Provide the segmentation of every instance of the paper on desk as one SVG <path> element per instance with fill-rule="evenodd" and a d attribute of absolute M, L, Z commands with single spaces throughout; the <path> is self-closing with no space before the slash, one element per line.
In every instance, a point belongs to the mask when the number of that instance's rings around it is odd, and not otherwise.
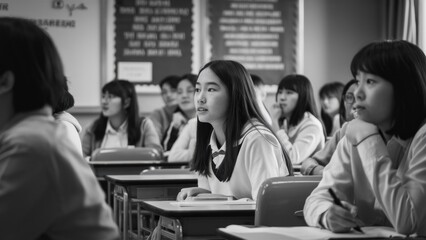
<path fill-rule="evenodd" d="M 395 232 L 392 228 L 388 227 L 363 227 L 362 230 L 366 233 L 364 234 L 355 231 L 350 233 L 333 233 L 330 231 L 313 227 L 260 227 L 250 228 L 242 226 L 236 225 L 231 225 L 225 228 L 221 228 L 220 230 L 227 233 L 234 234 L 239 237 L 247 240 L 256 239 L 261 235 L 263 239 L 276 240 L 274 239 L 305 240 L 321 240 L 333 238 L 361 238 L 382 237 L 397 236 L 404 237 L 404 235 L 399 234 Z"/>
<path fill-rule="evenodd" d="M 218 200 L 210 201 L 206 200 L 202 201 L 183 201 L 171 202 L 170 204 L 177 206 L 184 207 L 199 206 L 218 205 L 256 205 L 256 202 L 248 199 L 243 198 L 245 199 L 233 200 Z"/>

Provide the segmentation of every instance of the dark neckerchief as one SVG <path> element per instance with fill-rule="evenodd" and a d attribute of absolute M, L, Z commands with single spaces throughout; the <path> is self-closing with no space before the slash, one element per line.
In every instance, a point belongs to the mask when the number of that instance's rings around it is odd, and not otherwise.
<path fill-rule="evenodd" d="M 209 152 L 209 156 L 208 158 L 211 163 L 212 167 L 212 170 L 214 174 L 219 181 L 224 182 L 226 181 L 226 177 L 224 173 L 225 165 L 225 158 L 217 169 L 216 166 L 216 165 L 213 160 L 216 157 L 220 155 L 225 155 L 225 151 L 221 150 L 220 150 L 216 152 L 213 152 L 209 144 L 207 151 L 208 154 Z M 233 156 L 238 156 L 239 152 L 241 148 L 242 144 L 239 145 L 235 146 L 234 146 L 232 150 L 233 151 L 235 151 L 235 155 Z M 233 166 L 232 167 L 232 171 L 233 173 L 233 169 L 235 165 Z"/>

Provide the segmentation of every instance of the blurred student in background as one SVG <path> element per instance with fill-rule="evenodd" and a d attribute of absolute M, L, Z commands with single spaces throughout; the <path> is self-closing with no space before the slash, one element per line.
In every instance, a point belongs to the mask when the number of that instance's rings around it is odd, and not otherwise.
<path fill-rule="evenodd" d="M 265 105 L 266 96 L 267 96 L 265 88 L 264 81 L 258 75 L 250 74 L 251 78 L 253 82 L 255 91 L 256 93 L 257 99 L 260 109 L 261 112 L 268 124 L 272 125 L 272 119 Z"/>
<path fill-rule="evenodd" d="M 332 136 L 341 126 L 340 121 L 340 117 L 339 112 L 342 95 L 342 91 L 344 87 L 343 83 L 337 82 L 331 82 L 333 83 L 328 83 L 322 86 L 319 93 L 320 97 L 321 109 L 321 118 L 324 124 L 326 131 L 328 137 Z"/>
<path fill-rule="evenodd" d="M 135 89 L 133 84 L 126 80 L 113 80 L 102 87 L 102 111 L 97 119 L 86 130 L 82 140 L 84 157 L 91 156 L 94 151 L 99 148 L 127 148 L 128 146 L 139 147 L 151 147 L 156 149 L 162 153 L 162 149 L 158 135 L 151 120 L 147 118 L 140 117 L 138 104 Z"/>
<path fill-rule="evenodd" d="M 177 198 L 179 200 L 183 200 L 201 193 L 227 195 L 238 199 L 245 198 L 256 200 L 259 188 L 263 181 L 268 178 L 292 174 L 292 166 L 285 151 L 271 130 L 260 112 L 257 102 L 254 87 L 247 70 L 239 63 L 232 61 L 213 61 L 208 63 L 200 70 L 196 86 L 196 91 L 194 99 L 197 107 L 197 131 L 195 153 L 191 169 L 199 173 L 198 187 L 182 189 Z"/>
<path fill-rule="evenodd" d="M 273 126 L 277 135 L 289 154 L 291 160 L 293 164 L 301 164 L 302 160 L 313 155 L 324 147 L 325 139 L 323 126 L 318 117 L 312 86 L 310 80 L 306 77 L 302 75 L 288 75 L 280 81 L 276 95 L 276 102 L 273 106 L 272 113 Z"/>
<path fill-rule="evenodd" d="M 388 41 L 369 43 L 354 56 L 351 65 L 351 71 L 357 82 L 354 107 L 357 112 L 357 118 L 348 123 L 345 137 L 339 143 L 335 153 L 324 170 L 322 179 L 318 186 L 306 200 L 303 212 L 308 225 L 325 228 L 335 232 L 347 232 L 357 226 L 392 226 L 397 232 L 405 235 L 414 234 L 426 237 L 426 209 L 424 205 L 426 195 L 426 56 L 419 47 L 406 41 Z M 328 192 L 331 187 L 342 201 L 343 207 L 336 205 Z"/>
<path fill-rule="evenodd" d="M 165 78 L 159 83 L 161 90 L 161 94 L 163 101 L 165 105 L 161 108 L 154 110 L 149 116 L 155 126 L 159 139 L 163 139 L 165 133 L 173 118 L 173 114 L 177 107 L 177 84 L 180 77 L 178 76 L 172 75 Z"/>
<path fill-rule="evenodd" d="M 347 125 L 346 122 L 351 121 L 355 116 L 355 112 L 353 106 L 355 102 L 354 92 L 356 88 L 356 80 L 352 79 L 344 86 L 341 99 L 339 112 L 340 120 L 342 127 L 335 132 L 331 139 L 327 141 L 324 148 L 316 153 L 311 157 L 306 159 L 302 162 L 301 171 L 302 175 L 322 175 L 323 170 L 325 166 L 329 163 L 331 158 L 333 154 L 336 149 L 337 145 L 340 140 L 345 134 Z"/>
<path fill-rule="evenodd" d="M 177 103 L 178 105 L 173 114 L 172 119 L 162 139 L 163 146 L 165 151 L 169 151 L 172 147 L 181 132 L 188 121 L 196 116 L 196 112 L 194 102 L 194 96 L 195 84 L 197 76 L 193 74 L 185 74 L 179 78 L 177 86 Z"/>
<path fill-rule="evenodd" d="M 64 85 L 65 87 L 62 95 L 56 103 L 53 109 L 53 115 L 56 120 L 64 126 L 67 132 L 67 135 L 70 139 L 73 145 L 77 150 L 77 151 L 83 155 L 81 139 L 80 138 L 80 132 L 83 130 L 77 119 L 70 114 L 66 111 L 74 106 L 74 99 L 72 95 L 68 90 L 68 85 L 66 79 L 64 79 Z"/>
<path fill-rule="evenodd" d="M 119 240 L 118 228 L 113 221 L 110 208 L 105 201 L 105 197 L 92 171 L 81 155 L 72 145 L 63 125 L 56 123 L 52 116 L 52 109 L 64 94 L 65 85 L 63 68 L 59 54 L 50 36 L 31 21 L 17 18 L 1 17 L 0 22 L 0 178 L 0 231 L 2 239 L 16 240 L 25 239 L 39 239 Z"/>

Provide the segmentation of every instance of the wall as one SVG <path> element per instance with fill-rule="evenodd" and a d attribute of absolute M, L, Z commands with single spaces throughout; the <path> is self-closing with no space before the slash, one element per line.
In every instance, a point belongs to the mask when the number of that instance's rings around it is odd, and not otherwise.
<path fill-rule="evenodd" d="M 313 84 L 314 92 L 317 94 L 321 86 L 327 82 L 336 81 L 347 82 L 351 77 L 349 69 L 350 62 L 353 56 L 361 47 L 370 42 L 382 39 L 384 35 L 383 25 L 384 5 L 385 0 L 301 0 L 304 4 L 304 51 L 303 74 L 310 78 Z M 161 106 L 162 102 L 159 92 L 152 92 L 139 93 L 139 102 L 142 114 L 146 115 L 154 109 Z M 99 113 L 87 113 L 74 113 L 79 119 L 84 127 L 88 125 Z M 267 96 L 266 104 L 269 108 L 275 100 L 275 93 L 273 89 Z"/>

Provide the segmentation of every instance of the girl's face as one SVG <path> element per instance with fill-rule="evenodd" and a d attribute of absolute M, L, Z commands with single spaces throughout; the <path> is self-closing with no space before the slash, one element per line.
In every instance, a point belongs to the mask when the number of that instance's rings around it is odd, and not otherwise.
<path fill-rule="evenodd" d="M 328 115 L 334 117 L 339 112 L 339 108 L 340 104 L 338 98 L 325 96 L 324 98 L 321 98 L 321 106 L 324 112 Z"/>
<path fill-rule="evenodd" d="M 111 117 L 120 115 L 125 113 L 125 110 L 123 106 L 123 102 L 121 98 L 112 94 L 106 92 L 102 94 L 101 105 L 102 103 L 102 112 L 105 117 Z"/>
<path fill-rule="evenodd" d="M 222 126 L 226 119 L 230 99 L 227 88 L 217 76 L 210 68 L 205 68 L 200 74 L 197 81 L 196 86 L 194 101 L 196 106 L 197 114 L 199 121 L 209 123 L 214 126 L 218 125 Z"/>
<path fill-rule="evenodd" d="M 354 119 L 354 110 L 353 106 L 355 102 L 355 99 L 354 92 L 356 88 L 356 84 L 352 84 L 348 89 L 344 97 L 344 104 L 346 116 L 345 117 L 346 120 L 349 121 L 353 119 Z"/>
<path fill-rule="evenodd" d="M 291 116 L 293 112 L 296 107 L 298 101 L 299 95 L 297 92 L 283 88 L 278 90 L 277 99 L 277 101 L 280 105 L 283 112 L 283 116 L 287 118 L 291 117 Z"/>
<path fill-rule="evenodd" d="M 189 80 L 185 79 L 185 80 L 180 81 L 177 87 L 177 99 L 179 107 L 184 111 L 192 111 L 195 109 L 194 100 L 194 92 L 195 88 L 194 87 Z"/>
<path fill-rule="evenodd" d="M 175 89 L 170 86 L 170 84 L 166 83 L 162 85 L 161 91 L 161 95 L 164 102 L 167 106 L 170 106 L 176 104 L 177 94 Z"/>
<path fill-rule="evenodd" d="M 376 125 L 383 130 L 386 130 L 392 126 L 392 116 L 394 105 L 393 97 L 394 93 L 393 85 L 388 81 L 378 76 L 369 73 L 359 72 L 356 78 L 358 82 L 355 92 L 355 97 L 356 101 L 354 105 L 359 119 Z"/>

